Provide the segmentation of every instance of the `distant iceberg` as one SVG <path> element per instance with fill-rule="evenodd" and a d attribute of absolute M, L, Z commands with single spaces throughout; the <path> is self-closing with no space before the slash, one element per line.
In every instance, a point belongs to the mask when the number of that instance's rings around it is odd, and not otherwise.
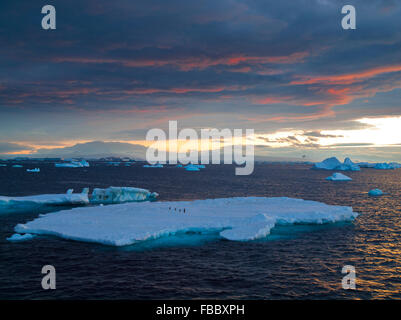
<path fill-rule="evenodd" d="M 349 181 L 353 179 L 341 173 L 334 173 L 333 175 L 326 178 L 326 180 L 333 181 Z"/>
<path fill-rule="evenodd" d="M 163 165 L 161 164 L 156 164 L 152 165 L 143 165 L 144 168 L 163 168 Z"/>
<path fill-rule="evenodd" d="M 14 168 L 21 168 L 24 166 L 20 165 L 16 165 L 18 164 L 11 166 Z"/>
<path fill-rule="evenodd" d="M 188 165 L 184 167 L 186 171 L 200 171 L 199 167 L 195 165 L 191 164 Z"/>
<path fill-rule="evenodd" d="M 84 160 L 76 161 L 72 160 L 69 162 L 59 163 L 55 163 L 55 167 L 60 167 L 75 168 L 90 167 L 89 163 L 86 160 L 82 159 Z"/>
<path fill-rule="evenodd" d="M 380 170 L 391 170 L 401 168 L 401 164 L 399 163 L 394 162 L 390 163 L 374 163 L 362 162 L 357 164 L 360 165 L 358 166 L 365 168 L 372 168 Z"/>
<path fill-rule="evenodd" d="M 332 158 L 325 159 L 324 161 L 317 163 L 314 164 L 313 169 L 326 170 L 333 170 L 337 167 L 341 165 L 341 163 L 336 157 L 332 157 Z"/>
<path fill-rule="evenodd" d="M 0 167 L 7 167 L 7 165 L 5 164 L 0 164 Z"/>
<path fill-rule="evenodd" d="M 328 170 L 349 171 L 360 171 L 360 167 L 356 164 L 352 162 L 350 158 L 346 158 L 342 164 L 336 157 L 331 157 L 321 162 L 315 163 L 312 169 L 321 170 Z"/>
<path fill-rule="evenodd" d="M 384 194 L 382 190 L 378 189 L 372 189 L 374 190 L 370 190 L 368 194 L 370 195 L 368 196 L 382 196 Z"/>
<path fill-rule="evenodd" d="M 36 173 L 40 172 L 40 168 L 35 168 L 33 169 L 28 169 L 26 170 L 27 172 Z"/>
<path fill-rule="evenodd" d="M 90 203 L 95 204 L 114 204 L 126 202 L 141 201 L 152 201 L 157 198 L 158 194 L 145 189 L 130 187 L 110 187 L 106 189 L 95 188 L 92 193 L 90 197 Z"/>
<path fill-rule="evenodd" d="M 401 168 L 401 164 L 395 163 L 377 163 L 376 165 L 375 163 L 374 169 L 385 170 L 391 170 Z"/>
<path fill-rule="evenodd" d="M 277 225 L 300 224 L 315 224 L 332 223 L 340 221 L 352 221 L 357 215 L 351 207 L 327 205 L 319 202 L 288 198 L 243 197 L 189 201 L 159 202 L 145 202 L 93 207 L 85 207 L 61 211 L 45 215 L 25 224 L 18 224 L 15 228 L 15 232 L 23 233 L 52 235 L 67 239 L 88 242 L 95 242 L 107 245 L 120 246 L 129 245 L 148 240 L 186 232 L 214 232 L 219 233 L 221 237 L 231 240 L 244 241 L 263 238 L 270 234 L 270 230 Z M 176 208 L 183 209 L 174 211 L 170 208 Z"/>

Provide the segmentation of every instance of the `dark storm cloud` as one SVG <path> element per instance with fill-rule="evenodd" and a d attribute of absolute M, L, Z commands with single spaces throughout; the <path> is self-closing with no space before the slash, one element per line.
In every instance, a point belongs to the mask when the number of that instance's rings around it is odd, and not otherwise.
<path fill-rule="evenodd" d="M 110 116 L 159 118 L 178 113 L 184 115 L 224 113 L 241 117 L 245 126 L 261 130 L 266 122 L 289 127 L 301 123 L 331 120 L 330 126 L 335 126 L 333 119 L 338 120 L 338 126 L 361 115 L 360 109 L 353 109 L 356 101 L 401 88 L 401 18 L 401 4 L 397 1 L 373 0 L 369 1 L 355 0 L 353 4 L 357 10 L 357 30 L 341 30 L 341 8 L 344 2 L 339 0 L 321 0 L 275 1 L 257 0 L 241 1 L 229 0 L 196 2 L 180 0 L 134 1 L 130 0 L 52 1 L 57 11 L 57 30 L 45 31 L 40 28 L 42 0 L 6 0 L 1 2 L 0 21 L 0 112 L 26 114 L 42 112 L 48 114 L 46 120 L 64 122 L 62 115 L 69 112 L 77 117 L 89 117 L 96 113 Z M 401 112 L 397 99 L 393 99 L 381 107 L 382 114 Z M 364 116 L 377 113 L 377 105 L 363 109 Z M 116 134 L 125 130 L 115 123 Z M 336 111 L 344 105 L 341 114 Z"/>

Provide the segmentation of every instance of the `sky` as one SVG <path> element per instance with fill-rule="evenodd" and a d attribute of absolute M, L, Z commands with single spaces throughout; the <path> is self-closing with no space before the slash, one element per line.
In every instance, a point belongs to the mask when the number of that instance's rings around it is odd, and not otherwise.
<path fill-rule="evenodd" d="M 153 128 L 168 129 L 168 120 L 177 120 L 179 128 L 254 129 L 255 156 L 262 158 L 321 160 L 330 156 L 349 157 L 362 161 L 401 161 L 401 0 L 354 0 L 345 2 L 337 0 L 221 0 L 217 1 L 159 0 L 75 1 L 2 0 L 0 6 L 0 159 L 22 155 L 104 155 L 109 154 L 134 155 L 137 150 L 144 150 L 146 132 Z M 341 26 L 341 7 L 346 4 L 355 5 L 357 21 L 355 30 L 344 30 Z M 56 30 L 43 30 L 41 7 L 51 3 L 56 9 Z"/>

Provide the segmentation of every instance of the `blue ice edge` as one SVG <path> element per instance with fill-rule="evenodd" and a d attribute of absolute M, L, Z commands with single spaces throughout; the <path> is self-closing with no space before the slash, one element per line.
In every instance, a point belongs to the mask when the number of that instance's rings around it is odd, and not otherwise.
<path fill-rule="evenodd" d="M 66 239 L 87 242 L 92 242 L 114 246 L 129 246 L 157 239 L 169 237 L 169 241 L 173 241 L 172 236 L 179 236 L 190 233 L 201 233 L 215 234 L 220 238 L 237 241 L 249 241 L 268 238 L 272 229 L 276 226 L 302 224 L 321 224 L 351 221 L 358 215 L 351 207 L 333 206 L 318 202 L 299 199 L 287 198 L 244 197 L 240 198 L 230 198 L 186 201 L 143 203 L 132 203 L 99 207 L 87 207 L 61 211 L 41 216 L 36 219 L 25 224 L 20 224 L 15 227 L 15 232 L 55 236 Z"/>

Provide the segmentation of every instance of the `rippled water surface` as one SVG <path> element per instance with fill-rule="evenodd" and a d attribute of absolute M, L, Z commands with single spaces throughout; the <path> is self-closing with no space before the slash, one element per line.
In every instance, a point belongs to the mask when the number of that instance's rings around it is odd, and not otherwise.
<path fill-rule="evenodd" d="M 40 174 L 29 174 L 23 169 L 0 167 L 0 195 L 15 196 L 48 193 L 64 193 L 69 187 L 78 191 L 85 187 L 132 186 L 146 188 L 160 193 L 160 200 L 181 200 L 244 196 L 285 196 L 321 201 L 329 204 L 352 206 L 360 215 L 354 222 L 319 226 L 303 225 L 274 228 L 268 239 L 250 242 L 234 242 L 223 240 L 215 234 L 188 234 L 151 241 L 138 245 L 118 248 L 64 240 L 52 237 L 38 237 L 31 241 L 12 243 L 4 240 L 13 233 L 14 225 L 31 220 L 51 209 L 33 209 L 0 215 L 0 299 L 51 299 L 55 298 L 76 299 L 182 299 L 205 298 L 262 299 L 384 299 L 401 297 L 401 217 L 400 187 L 401 169 L 387 171 L 364 169 L 360 172 L 346 173 L 354 179 L 349 182 L 329 182 L 324 180 L 331 172 L 314 171 L 307 165 L 258 164 L 252 176 L 234 176 L 234 166 L 209 166 L 200 172 L 188 172 L 178 168 L 148 169 L 140 167 L 106 167 L 98 165 L 83 169 L 55 168 L 51 165 L 42 165 Z M 41 267 L 46 264 L 54 265 L 57 271 L 57 289 L 46 291 L 41 288 Z M 357 290 L 351 291 L 341 289 L 341 270 L 344 265 L 352 265 L 356 268 Z M 379 188 L 389 194 L 378 198 L 368 197 L 367 192 L 374 188 Z"/>

